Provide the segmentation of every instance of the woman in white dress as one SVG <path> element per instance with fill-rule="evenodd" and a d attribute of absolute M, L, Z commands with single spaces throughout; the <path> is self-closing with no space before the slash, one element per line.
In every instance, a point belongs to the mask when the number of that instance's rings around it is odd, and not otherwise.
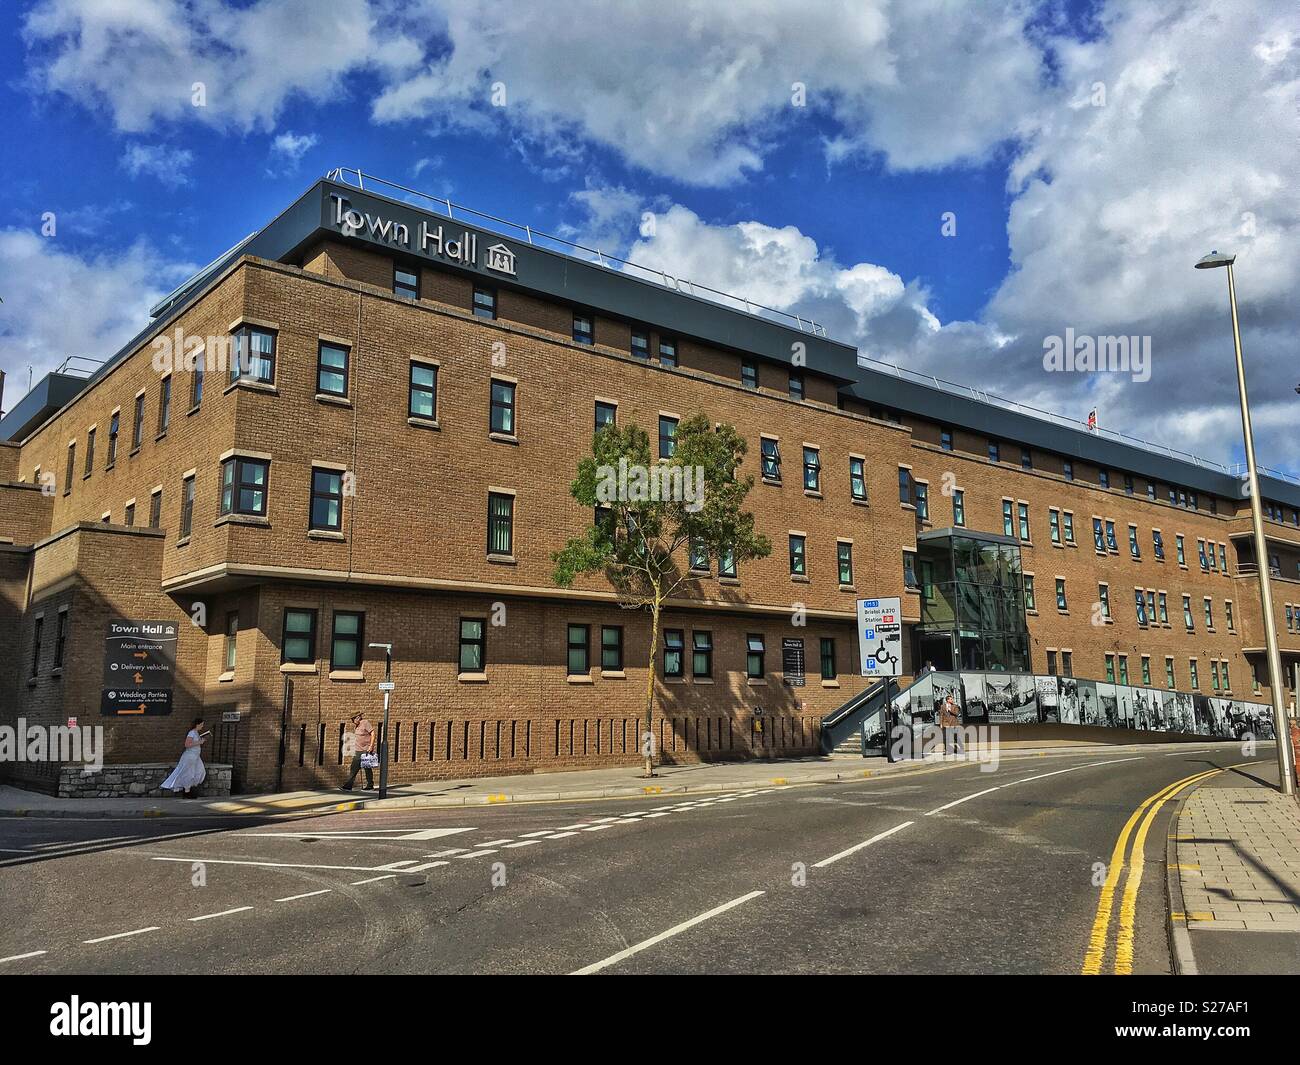
<path fill-rule="evenodd" d="M 206 771 L 201 755 L 202 746 L 206 738 L 210 733 L 202 731 L 203 717 L 195 719 L 184 741 L 184 751 L 174 771 L 161 785 L 162 789 L 183 792 L 185 798 L 193 798 L 192 790 L 205 780 Z"/>

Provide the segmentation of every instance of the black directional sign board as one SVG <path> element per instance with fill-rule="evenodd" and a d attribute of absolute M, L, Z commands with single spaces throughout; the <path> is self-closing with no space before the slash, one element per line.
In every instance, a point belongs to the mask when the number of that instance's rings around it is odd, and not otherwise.
<path fill-rule="evenodd" d="M 786 684 L 793 687 L 803 687 L 805 683 L 804 641 L 800 638 L 782 638 L 782 655 L 783 675 Z"/>
<path fill-rule="evenodd" d="M 106 633 L 101 714 L 106 716 L 163 715 L 171 713 L 178 626 L 171 621 L 111 619 Z"/>

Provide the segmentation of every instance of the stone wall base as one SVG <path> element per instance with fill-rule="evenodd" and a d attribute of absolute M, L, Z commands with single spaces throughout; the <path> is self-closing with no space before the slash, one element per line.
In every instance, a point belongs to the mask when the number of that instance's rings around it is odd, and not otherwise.
<path fill-rule="evenodd" d="M 170 763 L 142 763 L 138 764 L 107 764 L 96 772 L 86 773 L 81 765 L 65 765 L 60 767 L 56 794 L 61 798 L 169 797 L 179 794 L 163 790 L 160 786 L 175 766 Z M 227 764 L 206 764 L 207 775 L 203 783 L 194 793 L 200 796 L 229 796 L 231 786 L 231 766 Z"/>

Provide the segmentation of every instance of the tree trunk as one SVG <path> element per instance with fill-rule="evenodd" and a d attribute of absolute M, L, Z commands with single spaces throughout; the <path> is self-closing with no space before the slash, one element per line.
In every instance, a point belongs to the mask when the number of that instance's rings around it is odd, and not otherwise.
<path fill-rule="evenodd" d="M 647 701 L 645 733 L 643 739 L 643 749 L 645 757 L 645 777 L 654 777 L 654 749 L 653 712 L 661 601 L 657 589 L 651 605 L 652 628 L 648 664 Z"/>

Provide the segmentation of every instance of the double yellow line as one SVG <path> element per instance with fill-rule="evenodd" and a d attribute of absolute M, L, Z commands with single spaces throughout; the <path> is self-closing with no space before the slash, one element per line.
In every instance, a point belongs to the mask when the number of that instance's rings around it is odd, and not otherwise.
<path fill-rule="evenodd" d="M 1148 831 L 1162 806 L 1184 789 L 1232 767 L 1225 767 L 1195 774 L 1172 783 L 1143 801 L 1128 819 L 1115 844 L 1100 897 L 1081 971 L 1082 975 L 1100 975 L 1103 966 L 1116 895 L 1125 864 L 1125 855 L 1132 836 L 1132 847 L 1129 856 L 1128 870 L 1120 900 L 1113 972 L 1117 975 L 1128 975 L 1132 972 L 1134 936 L 1137 900 L 1145 862 L 1144 854 Z"/>

